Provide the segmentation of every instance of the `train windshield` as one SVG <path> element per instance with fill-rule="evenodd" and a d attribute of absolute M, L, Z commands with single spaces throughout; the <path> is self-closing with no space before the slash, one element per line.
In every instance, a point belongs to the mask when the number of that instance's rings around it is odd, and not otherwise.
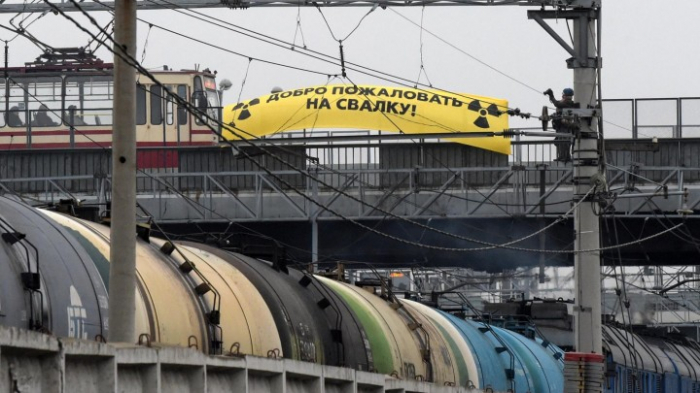
<path fill-rule="evenodd" d="M 210 108 L 219 108 L 221 105 L 219 99 L 219 93 L 216 88 L 216 81 L 212 78 L 204 78 L 204 86 L 209 109 Z"/>
<path fill-rule="evenodd" d="M 206 113 L 211 120 L 210 124 L 215 127 L 218 123 L 221 106 L 219 98 L 219 93 L 216 89 L 216 83 L 214 78 L 196 76 L 194 80 L 193 102 L 199 110 Z M 203 124 L 200 120 L 196 119 L 197 124 Z"/>

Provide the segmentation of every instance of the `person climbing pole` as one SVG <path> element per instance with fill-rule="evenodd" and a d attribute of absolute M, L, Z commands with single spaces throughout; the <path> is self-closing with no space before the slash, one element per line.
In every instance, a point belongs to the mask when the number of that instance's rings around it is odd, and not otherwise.
<path fill-rule="evenodd" d="M 563 110 L 567 108 L 575 108 L 579 105 L 573 101 L 574 91 L 570 88 L 564 88 L 562 94 L 562 100 L 555 100 L 552 89 L 547 89 L 543 94 L 548 96 L 550 101 L 556 107 L 556 112 L 552 119 L 552 125 L 556 133 L 568 134 L 572 134 L 572 129 L 562 121 Z M 571 161 L 571 138 L 564 136 L 557 136 L 554 141 L 557 151 L 557 157 L 554 161 L 566 162 Z"/>

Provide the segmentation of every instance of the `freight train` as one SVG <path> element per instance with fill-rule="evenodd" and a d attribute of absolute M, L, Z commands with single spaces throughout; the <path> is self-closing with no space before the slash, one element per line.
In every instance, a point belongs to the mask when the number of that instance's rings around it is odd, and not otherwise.
<path fill-rule="evenodd" d="M 441 385 L 472 387 L 499 392 L 562 392 L 563 386 L 561 351 L 553 345 L 479 322 L 467 321 L 408 299 L 376 295 L 362 288 L 294 269 L 281 267 L 207 245 L 184 242 L 170 242 L 142 235 L 137 242 L 136 334 L 144 341 L 193 347 L 210 354 L 246 355 L 288 358 L 387 374 L 397 378 L 428 381 Z M 55 335 L 94 340 L 108 337 L 108 286 L 110 228 L 106 225 L 85 221 L 53 211 L 35 209 L 12 199 L 0 197 L 0 226 L 3 240 L 0 244 L 0 324 L 49 332 Z"/>
<path fill-rule="evenodd" d="M 540 337 L 524 335 L 477 320 L 466 320 L 410 299 L 399 299 L 388 291 L 374 290 L 241 255 L 209 245 L 187 242 L 171 242 L 147 236 L 147 231 L 138 231 L 137 249 L 136 332 L 142 341 L 191 347 L 213 355 L 281 357 L 381 373 L 404 379 L 413 379 L 496 392 L 563 392 L 564 384 L 562 350 Z M 47 332 L 58 336 L 97 340 L 108 338 L 109 227 L 50 210 L 39 210 L 7 197 L 0 197 L 0 278 L 0 324 Z M 612 393 L 630 392 L 695 393 L 700 387 L 697 374 L 700 369 L 700 351 L 696 343 L 644 338 L 607 325 L 604 329 L 608 368 L 605 392 Z"/>

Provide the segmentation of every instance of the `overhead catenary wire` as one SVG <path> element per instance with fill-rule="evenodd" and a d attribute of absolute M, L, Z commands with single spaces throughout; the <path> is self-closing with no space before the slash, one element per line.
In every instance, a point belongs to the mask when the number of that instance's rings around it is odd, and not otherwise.
<path fill-rule="evenodd" d="M 150 24 L 148 26 L 148 30 L 146 34 L 146 38 L 145 38 L 142 51 L 141 61 L 142 65 L 145 61 L 148 45 L 150 34 L 154 25 Z"/>
<path fill-rule="evenodd" d="M 189 204 L 194 205 L 198 205 L 192 207 L 203 206 L 198 202 L 191 198 L 187 198 L 185 195 L 180 193 L 180 196 L 185 198 Z M 87 135 L 83 135 L 95 144 L 99 146 L 100 144 Z M 60 118 L 60 114 L 58 114 L 53 108 L 48 110 L 55 115 Z M 155 179 L 153 175 L 148 174 L 147 172 L 141 170 L 139 171 L 154 179 Z M 174 188 L 166 183 L 163 182 L 169 189 L 174 190 Z M 36 97 L 34 97 L 31 93 L 27 91 L 27 93 L 31 95 L 40 102 L 42 102 Z M 82 134 L 79 129 L 75 131 Z M 157 180 L 161 182 L 163 181 L 157 178 Z M 160 96 L 160 98 L 165 98 L 164 96 Z"/>
<path fill-rule="evenodd" d="M 416 79 L 416 83 L 414 87 L 418 88 L 417 87 L 420 82 L 421 75 L 425 75 L 427 81 L 429 86 L 432 87 L 432 82 L 431 82 L 427 72 L 425 69 L 424 63 L 423 46 L 424 48 L 423 34 L 424 30 L 423 26 L 425 10 L 425 5 L 423 5 L 421 9 L 421 17 L 419 39 L 419 44 L 420 62 L 419 71 Z"/>
<path fill-rule="evenodd" d="M 287 50 L 292 50 L 296 52 L 323 62 L 337 66 L 344 62 L 346 68 L 365 75 L 406 87 L 412 87 L 416 84 L 412 78 L 398 76 L 354 63 L 349 61 L 342 62 L 339 58 L 306 48 L 300 50 L 297 46 L 295 51 L 291 48 L 292 44 L 288 42 L 243 28 L 226 21 L 192 10 L 183 11 L 185 10 L 176 9 L 176 5 L 166 0 L 144 0 L 156 4 L 167 4 L 173 11 L 233 32 L 247 36 Z M 452 94 L 470 100 L 478 100 L 485 103 L 498 105 L 506 109 L 516 109 L 514 108 L 507 108 L 494 102 L 488 100 L 483 97 L 476 97 L 461 93 L 423 84 L 418 85 L 417 89 L 426 92 L 431 92 L 435 91 Z M 202 40 L 195 40 L 201 43 L 210 46 L 220 48 L 212 44 L 207 43 Z M 110 7 L 96 0 L 100 4 L 107 8 L 111 9 Z M 168 31 L 173 31 L 165 28 L 155 25 Z M 140 19 L 139 20 L 145 23 L 151 23 Z M 431 89 L 426 91 L 425 87 Z M 263 38 L 255 37 L 258 35 Z"/>
<path fill-rule="evenodd" d="M 255 39 L 261 39 L 253 36 L 258 35 L 265 38 L 263 41 L 283 48 L 293 50 L 299 47 L 295 47 L 294 43 L 289 43 L 279 39 L 237 26 L 231 23 L 217 18 L 213 16 L 206 15 L 200 12 L 192 10 L 185 11 L 177 9 L 176 5 L 166 0 L 145 0 L 155 4 L 163 5 L 166 8 L 182 14 L 187 15 L 203 22 L 215 25 L 237 33 L 242 34 Z M 393 76 L 390 74 L 352 63 L 347 61 L 347 63 L 379 74 L 384 76 L 373 75 L 364 71 L 360 71 L 361 73 L 408 87 L 410 87 L 410 79 Z M 320 52 L 311 50 L 305 47 L 303 49 L 311 54 L 304 54 L 323 61 L 335 63 L 338 59 Z M 436 90 L 461 96 L 470 99 L 475 99 L 462 94 L 439 88 L 435 88 Z M 111 8 L 98 0 L 94 0 L 99 4 L 107 8 Z M 201 40 L 195 40 L 205 45 L 212 45 Z M 527 85 L 524 85 L 534 91 L 540 92 L 538 90 Z M 398 81 L 389 79 L 386 77 L 393 77 L 398 78 Z M 630 131 L 624 127 L 610 123 L 620 128 Z M 435 87 L 421 84 L 424 87 L 434 88 Z M 322 56 L 327 59 L 323 59 L 317 56 Z M 454 44 L 447 44 L 454 47 Z M 467 53 L 467 56 L 474 57 Z M 510 3 L 507 1 L 502 4 Z M 184 37 L 189 39 L 191 37 Z M 217 23 L 225 25 L 223 26 Z M 327 60 L 332 59 L 333 61 Z"/>
<path fill-rule="evenodd" d="M 247 64 L 243 79 L 241 83 L 241 88 L 240 88 L 237 102 L 240 102 L 240 99 L 242 95 L 248 76 L 250 68 L 251 63 L 252 65 L 253 59 L 251 58 L 247 59 L 249 60 Z"/>
<path fill-rule="evenodd" d="M 235 51 L 195 38 L 189 35 L 184 34 L 144 20 L 138 17 L 139 22 L 145 23 L 156 28 L 192 41 L 235 55 L 243 58 L 255 60 L 261 63 L 287 68 L 302 72 L 320 75 L 327 75 L 330 73 L 305 68 L 292 66 L 277 62 L 254 57 Z"/>
<path fill-rule="evenodd" d="M 46 201 L 35 198 L 29 198 L 25 195 L 21 195 L 12 190 L 5 188 L 2 184 L 0 186 L 8 192 L 23 200 L 32 200 L 37 203 L 33 203 L 33 206 L 48 205 Z M 88 134 L 83 133 L 80 129 L 76 129 L 75 132 L 83 136 L 96 146 L 97 146 L 107 151 L 108 147 L 95 140 Z M 250 233 L 254 233 L 259 236 L 263 236 L 270 239 L 270 237 L 254 230 L 239 223 L 229 220 L 229 223 L 237 225 L 243 228 Z M 205 206 L 182 193 L 179 193 L 179 196 L 199 207 L 207 208 Z M 15 84 L 18 86 L 27 94 L 38 102 L 43 104 L 43 102 L 40 98 L 35 96 L 29 91 L 24 88 L 22 84 Z M 142 169 L 137 168 L 138 171 L 154 180 L 160 180 Z M 61 115 L 53 109 L 49 107 L 48 112 L 52 113 L 60 119 Z M 295 248 L 301 251 L 306 251 L 306 250 L 289 244 L 285 244 L 286 247 L 291 248 Z M 170 184 L 164 183 L 169 190 L 176 191 Z M 222 219 L 226 217 L 212 209 L 209 209 L 212 213 L 221 215 Z M 75 197 L 69 194 L 73 199 Z M 164 98 L 162 95 L 160 98 Z"/>
<path fill-rule="evenodd" d="M 301 37 L 302 43 L 302 48 L 306 49 L 306 44 L 303 32 L 301 21 L 301 6 L 299 5 L 297 9 L 296 27 L 295 30 L 294 36 L 292 42 L 292 48 L 293 48 L 297 47 L 296 42 L 297 33 L 299 33 Z"/>
<path fill-rule="evenodd" d="M 512 81 L 540 94 L 541 94 L 541 91 L 523 82 L 516 78 L 511 76 L 491 65 L 479 59 L 473 55 L 467 52 L 448 41 L 428 30 L 423 27 L 422 24 L 418 24 L 393 8 L 388 8 L 394 13 L 414 26 L 418 27 L 436 39 L 461 53 L 482 65 L 503 76 Z"/>
<path fill-rule="evenodd" d="M 335 215 L 337 215 L 337 213 L 332 210 L 319 205 L 319 207 L 326 210 Z M 268 171 L 267 168 L 262 167 L 263 170 L 269 173 L 269 169 Z M 402 239 L 398 239 L 394 237 L 395 239 L 396 240 L 405 242 L 406 241 Z M 306 197 L 305 195 L 300 193 L 301 197 Z M 339 218 L 342 218 L 347 219 L 346 217 L 339 216 Z M 440 247 L 439 249 L 448 249 L 449 251 L 449 248 L 444 248 Z M 182 100 L 181 99 L 180 97 L 176 97 L 174 98 Z M 158 82 L 155 79 L 154 80 L 154 82 Z M 149 77 L 153 78 L 150 74 Z M 183 104 L 188 105 L 186 102 Z M 408 220 L 406 221 L 413 222 L 409 220 Z M 138 64 L 136 63 L 134 62 L 134 64 Z M 144 70 L 146 73 L 148 72 Z M 470 250 L 472 249 L 468 249 L 466 250 Z M 193 113 L 197 114 L 196 112 Z M 297 191 L 298 193 L 298 190 L 294 190 Z M 382 234 L 385 235 L 386 237 L 386 234 Z M 314 202 L 313 200 L 312 203 Z"/>
<path fill-rule="evenodd" d="M 478 248 L 465 248 L 443 247 L 420 244 L 417 246 L 445 251 L 465 252 L 478 251 L 495 248 L 503 248 L 521 251 L 529 251 L 559 253 L 591 252 L 596 250 L 536 250 L 519 247 L 505 246 L 462 237 L 442 231 L 436 231 L 445 235 L 480 244 L 486 244 L 486 247 Z M 281 178 L 277 177 L 266 167 L 258 164 L 258 167 L 270 176 L 275 177 L 279 181 L 297 193 L 303 198 L 316 205 L 322 209 L 339 218 L 353 223 L 367 230 L 370 230 L 380 235 L 402 243 L 416 245 L 412 242 L 390 235 L 376 231 L 359 222 L 347 218 L 341 215 L 332 209 L 319 203 L 299 190 L 291 186 L 288 182 Z M 211 118 L 206 114 L 197 112 L 189 103 L 178 96 L 173 94 L 173 98 L 181 105 L 185 106 L 194 115 L 203 120 L 216 120 Z M 160 84 L 157 79 L 140 65 L 135 59 L 131 58 L 127 54 L 127 63 L 146 75 L 156 84 Z M 270 152 L 268 154 L 298 172 L 304 175 L 304 172 L 290 163 Z M 59 9 L 52 5 L 52 7 L 88 34 L 93 34 L 86 29 Z M 249 143 L 246 139 L 236 132 L 240 129 L 229 124 L 226 129 L 231 132 L 236 136 Z M 95 24 L 94 20 L 73 0 L 70 1 L 85 14 Z M 664 231 L 653 235 L 644 240 L 646 240 L 657 237 L 668 231 Z M 611 249 L 617 247 L 626 245 L 617 245 L 598 249 L 598 250 Z M 425 226 L 410 220 L 402 220 L 420 226 Z M 316 178 L 319 183 L 329 187 L 331 186 Z M 124 54 L 115 52 L 116 56 L 125 56 Z M 217 134 L 219 132 L 212 128 L 212 132 Z M 246 152 L 242 151 L 249 159 L 249 155 Z M 673 230 L 677 229 L 680 225 L 669 230 Z M 166 89 L 167 94 L 173 93 Z M 391 216 L 401 219 L 393 214 Z M 50 5 L 52 3 L 45 1 Z"/>
<path fill-rule="evenodd" d="M 620 303 L 620 310 L 623 322 L 625 334 L 625 339 L 630 346 L 629 336 L 633 336 L 632 326 L 632 319 L 630 311 L 630 305 L 627 293 L 627 285 L 625 281 L 624 270 L 622 263 L 622 258 L 620 250 L 618 248 L 616 258 L 617 264 L 613 263 L 613 271 L 615 275 L 616 292 Z M 616 243 L 619 241 L 619 235 L 617 230 L 616 219 L 613 214 L 613 232 Z M 632 366 L 635 373 L 637 372 L 637 365 L 636 358 L 633 357 Z M 619 285 L 617 271 L 618 266 L 620 270 L 621 286 Z M 631 347 L 634 352 L 635 348 L 634 339 L 632 339 Z M 625 323 L 625 314 L 627 314 L 628 323 Z"/>
<path fill-rule="evenodd" d="M 362 23 L 368 15 L 375 11 L 378 6 L 378 4 L 373 5 L 368 12 L 363 15 L 356 25 L 344 38 L 340 39 L 336 37 L 326 17 L 318 3 L 314 1 L 310 2 L 314 5 L 319 12 L 330 34 L 334 41 L 341 43 L 348 40 L 352 34 L 357 31 Z"/>
<path fill-rule="evenodd" d="M 88 139 L 92 140 L 93 142 L 99 145 L 98 143 L 91 139 L 91 138 L 88 137 Z M 169 90 L 165 89 L 164 90 L 169 93 Z M 50 111 L 53 112 L 55 114 L 55 112 L 53 110 Z M 196 114 L 196 112 L 192 112 Z M 149 175 L 150 176 L 152 177 L 152 175 Z M 191 110 L 191 108 L 188 107 Z M 143 173 L 146 173 L 142 171 Z M 297 189 L 296 191 L 298 191 Z M 98 26 L 99 27 L 99 26 Z M 152 76 L 151 77 L 152 77 Z M 186 103 L 187 104 L 187 103 Z M 148 174 L 147 175 L 148 175 Z M 198 203 L 197 203 L 198 204 Z"/>

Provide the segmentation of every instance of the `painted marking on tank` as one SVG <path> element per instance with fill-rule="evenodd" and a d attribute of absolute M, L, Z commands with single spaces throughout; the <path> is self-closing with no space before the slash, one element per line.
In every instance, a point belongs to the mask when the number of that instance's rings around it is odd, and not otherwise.
<path fill-rule="evenodd" d="M 313 339 L 313 335 L 309 326 L 300 322 L 297 330 L 299 339 L 301 360 L 309 362 L 317 362 L 316 351 L 316 345 Z"/>
<path fill-rule="evenodd" d="M 104 309 L 108 308 L 108 301 L 106 296 L 102 295 L 98 295 L 98 301 L 99 307 Z"/>
<path fill-rule="evenodd" d="M 68 337 L 87 339 L 88 335 L 85 329 L 85 322 L 87 318 L 87 313 L 85 308 L 83 307 L 81 299 L 75 287 L 71 284 L 70 289 L 70 306 L 67 307 L 68 325 Z"/>

